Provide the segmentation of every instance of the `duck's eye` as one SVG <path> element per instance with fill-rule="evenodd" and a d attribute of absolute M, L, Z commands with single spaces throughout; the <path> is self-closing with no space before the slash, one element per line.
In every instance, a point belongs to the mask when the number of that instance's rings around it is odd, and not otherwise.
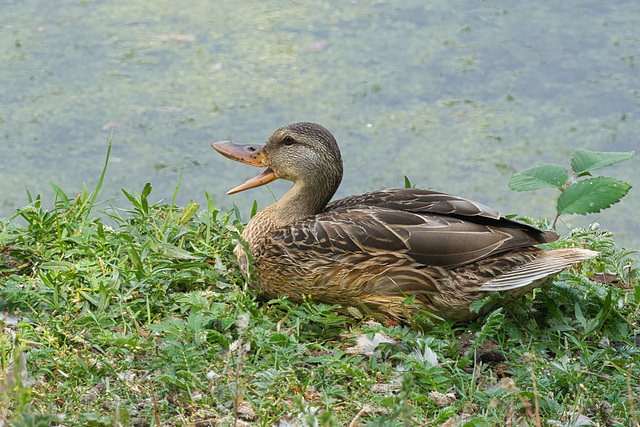
<path fill-rule="evenodd" d="M 289 146 L 293 145 L 296 141 L 295 140 L 292 136 L 288 135 L 284 137 L 283 141 L 284 145 Z"/>

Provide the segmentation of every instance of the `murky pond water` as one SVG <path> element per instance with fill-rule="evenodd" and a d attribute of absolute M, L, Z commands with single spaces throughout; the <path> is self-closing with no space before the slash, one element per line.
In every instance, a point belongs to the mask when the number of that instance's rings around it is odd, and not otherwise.
<path fill-rule="evenodd" d="M 569 153 L 576 148 L 604 151 L 628 151 L 640 148 L 640 73 L 635 62 L 640 51 L 640 2 L 632 0 L 568 2 L 450 1 L 214 1 L 17 1 L 3 1 L 0 41 L 0 217 L 8 217 L 27 203 L 26 188 L 51 203 L 50 180 L 72 194 L 97 182 L 112 129 L 113 148 L 102 197 L 121 196 L 111 204 L 128 206 L 119 188 L 140 191 L 146 181 L 153 184 L 152 200 L 171 199 L 182 166 L 184 174 L 177 202 L 204 201 L 204 191 L 211 192 L 220 208 L 229 208 L 235 200 L 246 214 L 254 198 L 263 206 L 274 200 L 265 188 L 227 197 L 224 192 L 259 171 L 218 156 L 210 147 L 211 140 L 264 141 L 277 126 L 303 120 L 319 122 L 336 134 L 345 158 L 346 176 L 338 196 L 401 185 L 405 174 L 416 184 L 475 199 L 509 213 L 553 217 L 553 191 L 525 194 L 511 192 L 506 185 L 512 173 L 546 161 L 568 166 Z M 640 155 L 632 160 L 601 171 L 635 185 L 628 196 L 599 219 L 602 225 L 616 232 L 621 243 L 640 248 Z M 570 226 L 585 224 L 595 217 L 565 217 Z M 274 183 L 271 187 L 277 197 L 287 189 L 288 183 Z"/>

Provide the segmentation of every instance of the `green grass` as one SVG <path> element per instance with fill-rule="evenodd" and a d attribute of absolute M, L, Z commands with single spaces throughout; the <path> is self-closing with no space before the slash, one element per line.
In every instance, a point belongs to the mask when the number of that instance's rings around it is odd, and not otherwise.
<path fill-rule="evenodd" d="M 50 425 L 53 419 L 64 425 L 99 426 L 130 425 L 310 425 L 580 426 L 589 420 L 598 426 L 638 426 L 640 401 L 640 270 L 632 253 L 616 247 L 611 234 L 597 229 L 577 230 L 551 246 L 579 246 L 601 251 L 600 258 L 562 273 L 552 285 L 468 324 L 432 321 L 427 315 L 415 317 L 410 325 L 388 326 L 367 315 L 347 317 L 330 306 L 312 303 L 294 304 L 282 299 L 261 302 L 240 275 L 233 251 L 241 224 L 234 213 L 219 212 L 210 200 L 205 210 L 192 203 L 184 208 L 149 203 L 150 185 L 139 194 L 124 193 L 131 205 L 128 210 L 106 209 L 107 218 L 98 219 L 95 211 L 97 192 L 84 191 L 74 199 L 55 186 L 56 204 L 47 211 L 37 197 L 18 213 L 26 226 L 0 219 L 0 310 L 24 318 L 16 325 L 0 322 L 0 425 L 27 426 Z M 589 279 L 605 272 L 610 283 L 599 283 Z"/>

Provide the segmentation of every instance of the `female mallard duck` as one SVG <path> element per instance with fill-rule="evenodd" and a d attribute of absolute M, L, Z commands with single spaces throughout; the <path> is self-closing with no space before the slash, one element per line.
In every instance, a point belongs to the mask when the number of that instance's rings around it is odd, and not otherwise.
<path fill-rule="evenodd" d="M 533 245 L 557 240 L 557 234 L 504 218 L 497 211 L 472 201 L 438 192 L 418 189 L 388 189 L 345 198 L 329 203 L 341 182 L 343 171 L 341 155 L 336 141 L 330 132 L 318 124 L 303 122 L 281 127 L 262 145 L 215 142 L 212 146 L 224 156 L 254 166 L 267 168 L 262 174 L 229 191 L 230 194 L 266 184 L 278 178 L 292 181 L 293 185 L 279 201 L 257 213 L 244 229 L 243 236 L 251 253 L 258 287 L 268 299 L 284 295 L 297 302 L 309 296 L 315 301 L 346 306 L 366 306 L 396 319 L 406 318 L 418 308 L 445 318 L 464 320 L 478 315 L 470 309 L 470 304 L 494 291 L 503 291 L 517 297 L 546 282 L 559 272 L 574 263 L 592 258 L 598 253 L 584 249 L 541 250 Z M 239 245 L 238 258 L 247 274 L 247 256 Z M 413 305 L 404 304 L 407 296 L 415 296 Z"/>

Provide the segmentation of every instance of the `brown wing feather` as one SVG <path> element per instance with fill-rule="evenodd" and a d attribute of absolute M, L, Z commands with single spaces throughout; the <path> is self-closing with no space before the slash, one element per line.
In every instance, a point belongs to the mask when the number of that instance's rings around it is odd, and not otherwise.
<path fill-rule="evenodd" d="M 405 212 L 441 214 L 450 217 L 459 218 L 480 224 L 517 227 L 523 230 L 539 243 L 551 242 L 558 239 L 558 235 L 550 231 L 543 231 L 531 226 L 505 218 L 496 210 L 480 203 L 463 198 L 431 190 L 415 189 L 386 189 L 343 198 L 332 202 L 325 208 L 325 212 L 345 208 L 363 206 L 381 207 Z"/>
<path fill-rule="evenodd" d="M 435 191 L 410 188 L 412 189 L 392 189 L 380 190 L 348 197 L 331 202 L 325 207 L 325 212 L 348 207 L 363 206 L 374 206 L 419 213 L 432 213 L 467 216 L 479 216 L 494 219 L 500 219 L 501 215 L 497 210 L 467 199 Z"/>
<path fill-rule="evenodd" d="M 417 213 L 386 208 L 360 205 L 356 207 L 335 208 L 278 230 L 270 237 L 277 242 L 298 250 L 312 249 L 318 256 L 337 255 L 349 253 L 358 253 L 372 255 L 383 253 L 391 253 L 402 256 L 424 266 L 436 266 L 451 268 L 468 264 L 500 252 L 541 243 L 539 231 L 505 219 L 491 220 L 487 218 L 469 217 L 465 219 L 446 215 L 427 213 Z"/>

